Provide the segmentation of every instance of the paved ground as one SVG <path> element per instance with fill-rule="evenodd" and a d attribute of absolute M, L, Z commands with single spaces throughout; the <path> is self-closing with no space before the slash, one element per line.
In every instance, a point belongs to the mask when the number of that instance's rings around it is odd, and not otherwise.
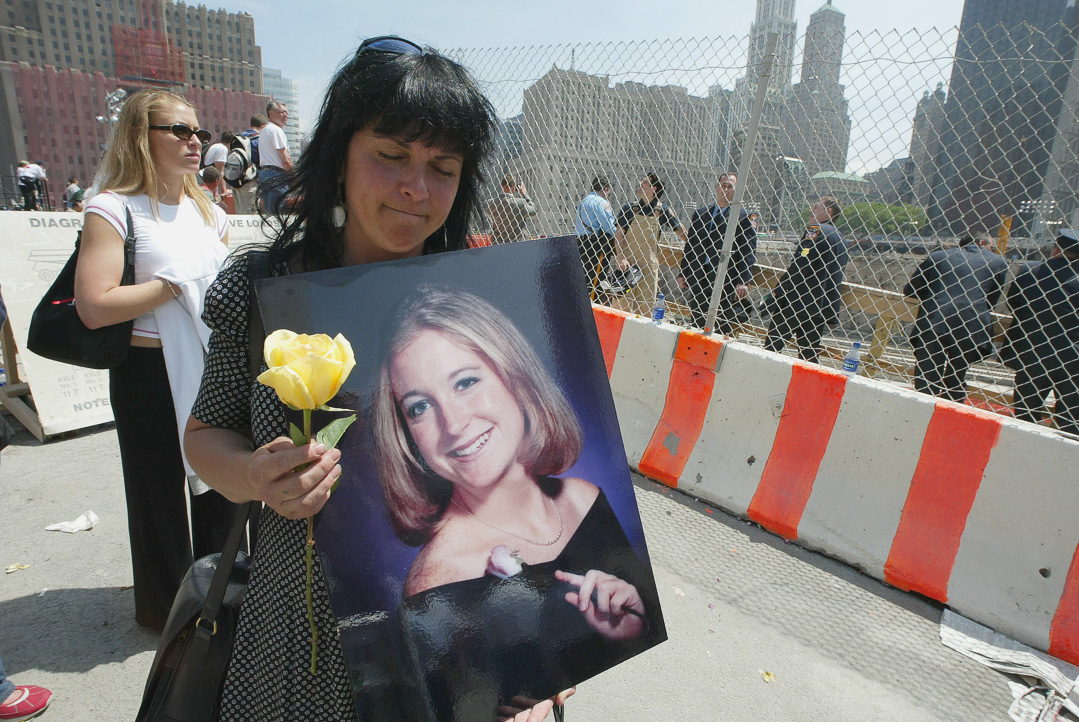
<path fill-rule="evenodd" d="M 675 492 L 639 478 L 638 495 L 671 641 L 583 685 L 566 710 L 569 720 L 665 722 L 669 720 L 854 721 L 969 720 L 973 722 L 1007 722 L 1008 693 L 1004 678 L 939 645 L 939 606 L 882 585 L 841 564 L 809 552 Z M 115 432 L 107 428 L 40 445 L 24 431 L 4 453 L 0 472 L 0 565 L 28 564 L 30 568 L 0 577 L 0 652 L 13 680 L 49 686 L 57 695 L 44 720 L 80 721 L 133 719 L 157 638 L 135 626 L 123 496 Z M 73 519 L 90 508 L 102 518 L 96 530 L 72 535 L 43 531 L 49 523 Z"/>

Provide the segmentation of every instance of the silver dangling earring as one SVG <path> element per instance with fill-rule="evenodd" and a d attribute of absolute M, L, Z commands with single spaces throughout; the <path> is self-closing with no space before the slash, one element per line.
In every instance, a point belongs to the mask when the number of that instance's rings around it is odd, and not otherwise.
<path fill-rule="evenodd" d="M 339 184 L 338 193 L 338 201 L 332 210 L 332 222 L 335 228 L 339 230 L 343 228 L 347 220 L 347 212 L 344 204 L 343 195 L 343 184 Z"/>

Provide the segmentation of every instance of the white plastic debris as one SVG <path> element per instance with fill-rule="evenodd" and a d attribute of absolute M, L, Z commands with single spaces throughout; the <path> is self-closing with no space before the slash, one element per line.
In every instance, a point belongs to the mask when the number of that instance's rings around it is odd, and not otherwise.
<path fill-rule="evenodd" d="M 72 521 L 60 522 L 46 527 L 46 531 L 59 531 L 69 533 L 75 533 L 81 531 L 93 529 L 95 525 L 99 522 L 99 518 L 91 509 L 86 512 Z"/>
<path fill-rule="evenodd" d="M 940 633 L 943 644 L 984 665 L 1007 674 L 1015 675 L 1022 681 L 1007 681 L 1014 700 L 1008 711 L 1009 716 L 1017 722 L 1041 722 L 1051 720 L 1079 720 L 1079 668 L 1019 643 L 945 608 L 941 621 Z"/>

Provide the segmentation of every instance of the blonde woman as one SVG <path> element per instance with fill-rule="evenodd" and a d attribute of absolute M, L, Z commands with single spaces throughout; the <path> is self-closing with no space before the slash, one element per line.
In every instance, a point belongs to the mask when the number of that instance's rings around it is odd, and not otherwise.
<path fill-rule="evenodd" d="M 202 140 L 210 134 L 200 128 L 195 110 L 182 96 L 151 88 L 128 97 L 94 184 L 100 192 L 87 202 L 75 291 L 80 318 L 91 329 L 135 319 L 127 362 L 110 372 L 110 398 L 115 418 L 124 477 L 133 568 L 136 622 L 152 629 L 163 629 L 177 588 L 194 557 L 221 550 L 236 507 L 197 480 L 189 470 L 181 452 L 178 419 L 186 421 L 201 375 L 208 331 L 199 318 L 203 294 L 226 255 L 227 223 L 224 213 L 213 206 L 197 184 Z M 136 241 L 134 285 L 120 286 L 124 263 L 124 242 L 130 220 Z M 188 526 L 186 480 L 191 479 L 192 530 Z"/>

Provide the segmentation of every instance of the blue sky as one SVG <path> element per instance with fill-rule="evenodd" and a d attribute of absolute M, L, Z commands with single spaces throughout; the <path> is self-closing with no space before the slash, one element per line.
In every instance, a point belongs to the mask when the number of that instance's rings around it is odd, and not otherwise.
<path fill-rule="evenodd" d="M 756 10 L 754 1 L 705 2 L 701 0 L 666 0 L 662 3 L 627 0 L 616 3 L 557 0 L 530 3 L 499 0 L 459 0 L 359 3 L 343 0 L 322 0 L 310 4 L 277 0 L 222 0 L 228 11 L 247 11 L 255 17 L 256 41 L 261 45 L 264 66 L 280 69 L 299 84 L 301 128 L 308 130 L 334 69 L 365 37 L 393 33 L 439 49 L 466 48 L 525 47 L 572 43 L 739 36 L 747 35 Z M 833 4 L 846 14 L 847 34 L 878 30 L 948 28 L 958 25 L 962 10 L 962 0 L 833 0 Z M 801 35 L 810 16 L 825 0 L 796 0 L 796 18 Z"/>

